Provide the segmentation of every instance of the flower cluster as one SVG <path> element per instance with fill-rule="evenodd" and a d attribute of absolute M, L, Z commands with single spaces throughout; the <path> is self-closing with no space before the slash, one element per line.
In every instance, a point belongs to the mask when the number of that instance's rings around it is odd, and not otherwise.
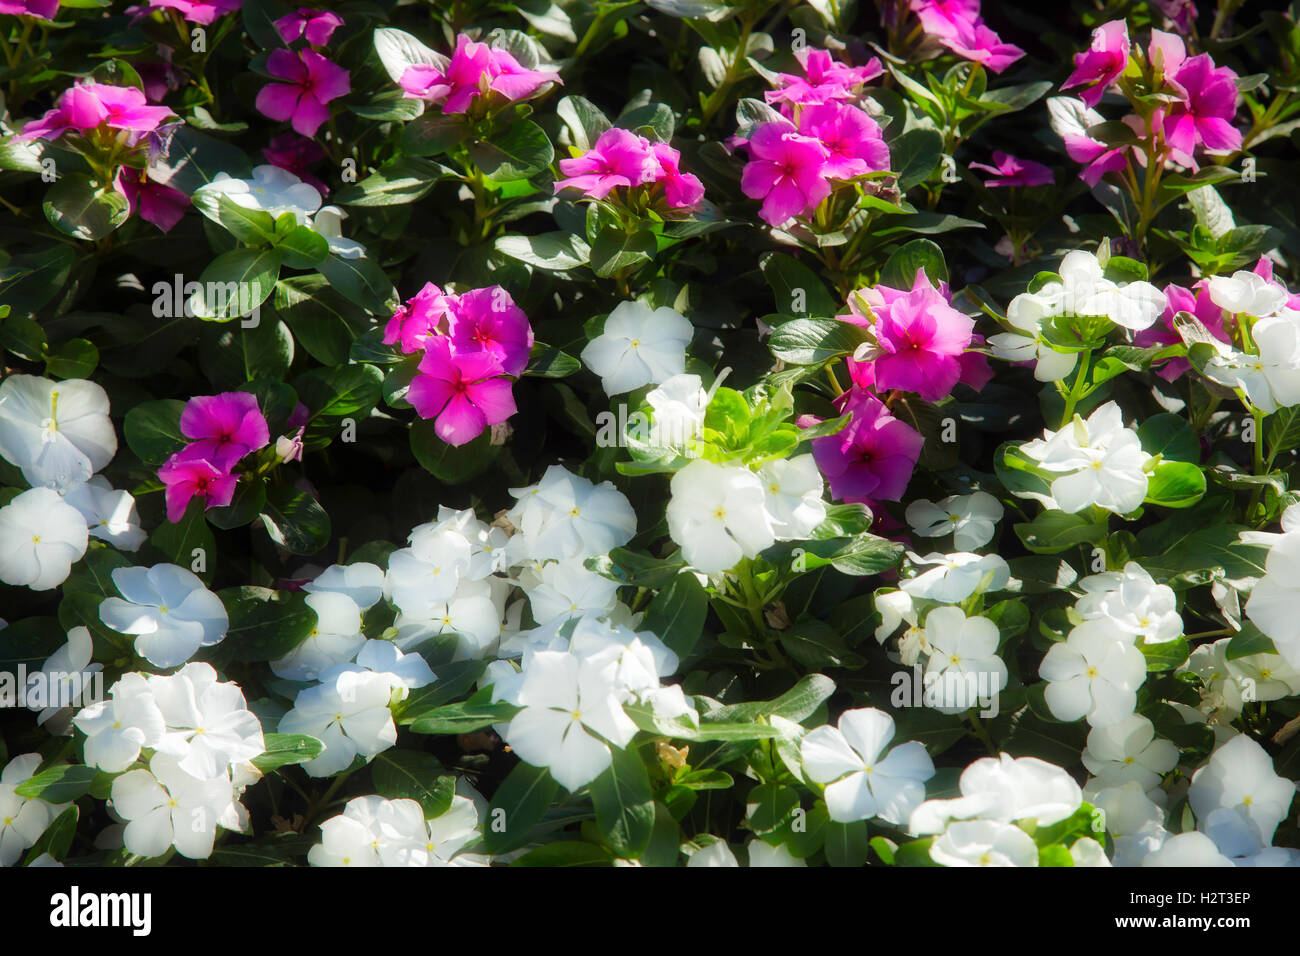
<path fill-rule="evenodd" d="M 159 480 L 166 486 L 167 519 L 175 524 L 183 518 L 192 499 L 202 498 L 206 509 L 230 505 L 240 477 L 233 470 L 243 459 L 267 446 L 270 440 L 268 425 L 255 396 L 246 392 L 230 392 L 211 396 L 196 396 L 187 403 L 180 417 L 180 431 L 189 441 L 182 450 L 172 455 L 158 471 Z"/>
<path fill-rule="evenodd" d="M 494 103 L 524 100 L 534 97 L 560 81 L 555 71 L 525 68 L 509 51 L 479 42 L 462 33 L 457 36 L 455 49 L 449 58 L 437 54 L 431 57 L 435 62 L 409 65 L 397 80 L 405 96 L 438 105 L 444 114 L 465 114 L 477 100 L 482 110 L 491 109 Z"/>
<path fill-rule="evenodd" d="M 558 161 L 564 177 L 553 184 L 556 192 L 569 188 L 580 190 L 586 198 L 607 201 L 613 191 L 622 188 L 615 196 L 625 206 L 643 208 L 659 205 L 667 212 L 678 214 L 695 211 L 703 201 L 704 189 L 698 177 L 680 170 L 680 153 L 665 143 L 653 142 L 631 131 L 615 127 L 602 132 L 590 149 L 575 157 Z"/>

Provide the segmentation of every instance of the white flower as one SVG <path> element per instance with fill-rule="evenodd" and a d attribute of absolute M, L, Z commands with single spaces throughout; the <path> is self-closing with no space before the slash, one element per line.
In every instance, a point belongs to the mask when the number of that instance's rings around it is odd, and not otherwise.
<path fill-rule="evenodd" d="M 125 846 L 132 853 L 149 858 L 161 856 L 173 845 L 181 855 L 191 859 L 205 859 L 212 854 L 217 825 L 238 830 L 238 808 L 231 780 L 225 774 L 202 780 L 181 769 L 177 757 L 159 752 L 151 759 L 149 770 L 137 769 L 121 775 L 112 782 L 111 797 L 113 810 L 127 822 L 123 835 Z"/>
<path fill-rule="evenodd" d="M 390 867 L 458 867 L 487 865 L 487 858 L 477 854 L 461 854 L 461 849 L 480 835 L 478 809 L 470 798 L 458 794 L 453 796 L 451 806 L 439 816 L 426 821 L 420 804 L 408 799 L 385 801 L 389 806 L 381 806 L 370 817 L 370 832 L 378 837 L 377 848 L 380 865 Z M 313 862 L 309 853 L 309 861 L 316 865 L 348 865 L 336 856 L 330 864 Z M 323 859 L 326 853 L 322 850 L 317 858 Z"/>
<path fill-rule="evenodd" d="M 399 630 L 394 642 L 402 650 L 413 648 L 428 639 L 445 633 L 457 635 L 456 660 L 480 657 L 489 651 L 501 633 L 502 613 L 494 598 L 489 581 L 471 581 L 463 583 L 449 601 L 420 607 L 418 614 L 399 613 L 393 625 Z"/>
<path fill-rule="evenodd" d="M 794 856 L 788 847 L 784 844 L 773 846 L 757 838 L 753 838 L 746 845 L 750 867 L 807 867 L 807 861 Z"/>
<path fill-rule="evenodd" d="M 997 523 L 1002 517 L 1004 510 L 1000 502 L 987 492 L 977 491 L 969 495 L 951 495 L 936 504 L 921 498 L 908 505 L 905 516 L 914 533 L 923 537 L 938 537 L 952 532 L 954 546 L 961 552 L 969 552 L 991 541 Z"/>
<path fill-rule="evenodd" d="M 321 822 L 322 843 L 312 847 L 308 854 L 308 865 L 322 867 L 376 867 L 384 865 L 382 853 L 391 842 L 403 845 L 410 841 L 415 817 L 422 826 L 423 816 L 419 804 L 412 800 L 389 800 L 376 795 L 354 797 L 345 805 L 343 813 Z"/>
<path fill-rule="evenodd" d="M 370 758 L 396 744 L 396 731 L 389 705 L 393 689 L 391 676 L 367 671 L 346 671 L 338 675 L 334 681 L 300 691 L 295 699 L 294 707 L 281 718 L 278 729 L 280 733 L 306 734 L 320 739 L 326 746 L 322 753 L 302 765 L 307 774 L 316 777 L 331 776 L 347 768 L 357 755 Z"/>
<path fill-rule="evenodd" d="M 1082 754 L 1082 763 L 1097 778 L 1096 785 L 1102 787 L 1120 786 L 1129 781 L 1137 782 L 1145 792 L 1157 786 L 1163 774 L 1173 769 L 1179 758 L 1178 748 L 1170 740 L 1156 739 L 1154 725 L 1145 717 L 1135 714 L 1118 723 L 1107 727 L 1095 727 L 1090 731 L 1086 748 Z"/>
<path fill-rule="evenodd" d="M 1216 383 L 1241 390 L 1251 405 L 1265 413 L 1276 412 L 1279 402 L 1273 391 L 1275 380 L 1285 391 L 1294 388 L 1293 375 L 1289 354 L 1272 349 L 1268 363 L 1262 355 L 1242 352 L 1216 340 L 1211 343 L 1215 349 L 1202 370 L 1205 376 Z M 1286 331 L 1275 326 L 1269 338 L 1269 345 L 1276 345 L 1275 336 L 1286 335 Z"/>
<path fill-rule="evenodd" d="M 690 854 L 686 867 L 723 868 L 739 867 L 739 863 L 729 845 L 725 840 L 714 837 Z"/>
<path fill-rule="evenodd" d="M 1142 867 L 1232 867 L 1235 863 L 1220 853 L 1212 840 L 1204 834 L 1197 831 L 1190 831 L 1169 836 L 1160 847 L 1144 857 L 1141 863 Z"/>
<path fill-rule="evenodd" d="M 980 758 L 966 767 L 959 780 L 960 798 L 926 801 L 912 813 L 908 830 L 917 835 L 941 833 L 953 819 L 985 819 L 1008 823 L 1015 820 L 1033 819 L 1039 827 L 1065 820 L 1082 805 L 1082 792 L 1073 778 L 1061 768 L 1036 758 L 1029 757 L 1014 759 L 1005 752 L 996 757 Z"/>
<path fill-rule="evenodd" d="M 308 593 L 321 592 L 335 592 L 349 596 L 363 612 L 375 605 L 384 596 L 385 580 L 385 571 L 372 563 L 359 562 L 346 565 L 334 565 L 324 570 L 314 579 L 302 587 Z"/>
<path fill-rule="evenodd" d="M 271 670 L 278 676 L 288 680 L 301 681 L 316 680 L 322 672 L 335 665 L 351 660 L 366 641 L 361 631 L 361 610 L 353 599 L 345 593 L 323 590 L 317 590 L 307 594 L 305 602 L 317 615 L 317 622 L 305 640 L 287 655 L 270 663 Z"/>
<path fill-rule="evenodd" d="M 1265 559 L 1265 574 L 1255 585 L 1250 594 L 1245 610 L 1250 619 L 1266 635 L 1272 639 L 1277 650 L 1293 667 L 1300 666 L 1300 604 L 1300 532 L 1289 531 L 1278 538 Z"/>
<path fill-rule="evenodd" d="M 148 677 L 148 685 L 168 727 L 156 750 L 177 757 L 179 769 L 204 780 L 224 774 L 232 764 L 240 764 L 259 756 L 265 749 L 263 731 L 259 719 L 249 711 L 242 690 L 233 682 L 218 682 L 216 672 L 209 664 L 197 662 L 186 665 L 174 675 Z"/>
<path fill-rule="evenodd" d="M 1051 492 L 1060 510 L 1072 514 L 1096 504 L 1117 514 L 1126 514 L 1136 509 L 1146 497 L 1149 482 L 1144 468 L 1151 456 L 1142 450 L 1137 433 L 1124 427 L 1120 408 L 1113 400 L 1097 408 L 1085 423 L 1079 416 L 1056 433 L 1045 432 L 1045 439 L 1024 444 L 1019 451 L 1036 460 L 1045 471 L 1069 473 L 1052 481 Z"/>
<path fill-rule="evenodd" d="M 63 490 L 77 482 L 87 480 L 111 460 L 117 449 L 117 437 L 109 417 L 109 400 L 103 388 L 94 382 L 83 380 L 54 381 L 36 376 L 15 373 L 0 383 L 0 456 L 21 469 L 26 480 L 34 487 L 47 486 Z"/>
<path fill-rule="evenodd" d="M 80 512 L 68 505 L 53 488 L 37 487 L 20 493 L 0 510 L 0 581 L 14 586 L 26 586 L 38 591 L 49 590 L 63 583 L 70 573 L 72 565 L 84 556 L 88 542 L 86 523 Z"/>
<path fill-rule="evenodd" d="M 1215 809 L 1239 809 L 1256 829 L 1264 845 L 1270 844 L 1277 826 L 1288 814 L 1295 792 L 1295 784 L 1275 773 L 1272 760 L 1256 741 L 1243 734 L 1233 738 L 1214 751 L 1206 764 L 1193 775 L 1188 795 L 1189 803 L 1198 820 L 1204 822 Z"/>
<path fill-rule="evenodd" d="M 64 707 L 93 702 L 84 700 L 87 689 L 91 687 L 92 678 L 103 669 L 101 663 L 92 663 L 93 640 L 87 627 L 78 626 L 67 631 L 68 641 L 44 661 L 40 673 L 29 675 L 29 709 L 39 711 L 37 723 L 43 724 Z M 32 681 L 40 680 L 44 686 L 44 705 L 30 702 Z"/>
<path fill-rule="evenodd" d="M 627 498 L 608 480 L 597 485 L 556 465 L 551 465 L 537 484 L 526 488 L 509 490 L 519 500 L 506 517 L 520 532 L 510 538 L 508 547 L 516 551 L 519 560 L 528 559 L 539 561 L 594 557 L 625 545 L 636 532 L 636 514 Z"/>
<path fill-rule="evenodd" d="M 913 598 L 931 600 L 948 604 L 961 602 L 978 590 L 998 591 L 1008 583 L 1010 576 L 1009 564 L 999 556 L 960 552 L 947 555 L 932 553 L 922 557 L 908 551 L 907 557 L 913 566 L 933 564 L 937 566 L 914 577 L 901 580 L 899 587 Z"/>
<path fill-rule="evenodd" d="M 406 613 L 421 617 L 429 606 L 446 601 L 454 595 L 462 577 L 468 573 L 471 562 L 471 544 L 463 535 L 452 529 L 435 529 L 423 525 L 411 534 L 411 547 L 393 552 L 389 557 L 387 593 L 397 607 Z"/>
<path fill-rule="evenodd" d="M 365 255 L 366 249 L 359 241 L 343 238 L 341 230 L 341 223 L 343 219 L 349 218 L 347 213 L 335 204 L 322 207 L 317 211 L 311 224 L 313 229 L 327 241 L 331 253 L 341 258 L 351 260 L 360 258 Z"/>
<path fill-rule="evenodd" d="M 1278 654 L 1261 653 L 1228 660 L 1225 653 L 1224 661 L 1230 678 L 1223 683 L 1223 695 L 1230 706 L 1239 712 L 1243 703 L 1272 701 L 1292 696 L 1300 689 L 1300 674 Z"/>
<path fill-rule="evenodd" d="M 95 475 L 87 481 L 69 486 L 63 493 L 65 502 L 78 510 L 85 519 L 91 536 L 104 540 L 125 551 L 137 551 L 148 537 L 140 525 L 134 498 L 126 490 L 114 490 L 103 476 Z"/>
<path fill-rule="evenodd" d="M 612 761 L 609 744 L 623 749 L 637 732 L 636 726 L 624 713 L 615 688 L 598 660 L 581 661 L 575 654 L 545 650 L 534 655 L 525 667 L 523 681 L 516 698 L 523 709 L 511 720 L 503 737 L 524 762 L 549 769 L 555 780 L 572 792 L 599 776 Z"/>
<path fill-rule="evenodd" d="M 601 616 L 612 610 L 616 602 L 617 582 L 587 569 L 580 560 L 572 560 L 548 563 L 542 568 L 539 582 L 534 586 L 525 588 L 528 594 L 534 620 L 540 623 L 546 623 L 558 617 Z"/>
<path fill-rule="evenodd" d="M 927 691 L 935 695 L 935 709 L 945 713 L 960 713 L 980 703 L 989 701 L 1007 685 L 1008 676 L 1007 665 L 996 655 L 1001 635 L 996 624 L 987 618 L 978 616 L 968 618 L 959 607 L 934 607 L 925 620 L 925 642 L 929 649 L 925 680 Z"/>
<path fill-rule="evenodd" d="M 218 172 L 212 181 L 196 190 L 192 198 L 200 198 L 212 194 L 224 195 L 244 209 L 267 211 L 276 219 L 285 212 L 293 213 L 299 224 L 307 224 L 320 207 L 321 195 L 317 190 L 289 171 L 270 165 L 260 165 L 252 169 L 252 180 L 235 179 L 223 172 Z"/>
<path fill-rule="evenodd" d="M 1100 815 L 1098 819 L 1112 838 L 1114 849 L 1114 866 L 1129 867 L 1141 865 L 1146 856 L 1160 848 L 1169 835 L 1164 826 L 1164 814 L 1160 807 L 1149 798 L 1138 781 L 1130 781 L 1122 785 L 1105 787 L 1093 794 L 1089 801 Z"/>
<path fill-rule="evenodd" d="M 1095 727 L 1105 727 L 1120 723 L 1132 714 L 1136 706 L 1136 691 L 1145 679 L 1146 659 L 1130 640 L 1116 636 L 1114 629 L 1105 621 L 1090 619 L 1072 629 L 1066 641 L 1053 644 L 1040 664 L 1039 675 L 1049 683 L 1045 690 L 1045 699 L 1055 718 L 1064 721 L 1074 721 L 1086 716 L 1089 724 Z"/>
<path fill-rule="evenodd" d="M 982 819 L 952 823 L 944 833 L 935 839 L 930 848 L 931 859 L 942 865 L 950 867 L 986 866 L 1007 867 L 1030 867 L 1038 865 L 1038 850 L 1032 838 L 1017 826 L 993 820 Z"/>
<path fill-rule="evenodd" d="M 826 785 L 824 795 L 831 820 L 844 823 L 878 817 L 893 825 L 903 825 L 925 796 L 924 782 L 934 776 L 934 766 L 923 745 L 914 741 L 902 744 L 884 753 L 895 732 L 894 718 L 874 707 L 844 711 L 836 728 L 825 725 L 815 728 L 802 738 L 800 752 L 809 779 Z"/>
<path fill-rule="evenodd" d="M 1079 585 L 1086 592 L 1074 608 L 1083 619 L 1102 618 L 1125 634 L 1130 634 L 1147 644 L 1157 644 L 1176 640 L 1183 632 L 1183 623 L 1177 609 L 1175 592 L 1166 585 L 1158 584 L 1138 562 L 1127 562 L 1122 572 L 1105 572 L 1084 578 Z"/>
<path fill-rule="evenodd" d="M 337 665 L 323 675 L 323 681 L 332 682 L 345 670 L 363 670 L 387 676 L 393 689 L 407 691 L 426 686 L 437 679 L 422 656 L 415 653 L 405 654 L 392 642 L 385 640 L 366 640 L 361 650 L 356 654 L 356 665 Z"/>
<path fill-rule="evenodd" d="M 822 496 L 824 488 L 822 476 L 812 455 L 806 454 L 787 459 L 768 461 L 760 469 L 758 474 L 766 493 L 764 507 L 769 517 L 776 540 L 804 540 L 826 519 L 827 509 Z"/>
<path fill-rule="evenodd" d="M 1015 297 L 1008 306 L 1006 321 L 1019 331 L 998 333 L 989 337 L 988 342 L 992 353 L 995 357 L 1011 362 L 1022 362 L 1036 359 L 1035 378 L 1042 382 L 1060 381 L 1073 370 L 1077 361 L 1077 353 L 1056 351 L 1040 337 L 1042 322 L 1053 314 L 1051 303 L 1032 294 L 1024 293 Z"/>
<path fill-rule="evenodd" d="M 765 507 L 765 490 L 760 477 L 743 465 L 724 466 L 698 458 L 675 473 L 670 483 L 671 497 L 667 507 L 667 519 L 671 538 L 681 546 L 684 559 L 693 567 L 705 573 L 727 571 L 744 557 L 753 557 L 774 543 L 775 539 L 771 520 Z"/>
<path fill-rule="evenodd" d="M 882 644 L 905 622 L 914 629 L 917 625 L 918 615 L 912 596 L 907 591 L 899 590 L 892 591 L 880 589 L 875 592 L 873 602 L 876 610 L 881 616 L 881 622 L 874 633 L 877 641 Z"/>
<path fill-rule="evenodd" d="M 631 391 L 646 384 L 658 384 L 673 376 L 684 372 L 686 347 L 693 334 L 692 323 L 680 314 L 664 306 L 653 310 L 640 302 L 626 301 L 619 304 L 607 317 L 602 332 L 588 343 L 581 353 L 582 361 L 601 378 L 604 390 L 611 396 Z"/>
<path fill-rule="evenodd" d="M 1250 271 L 1236 271 L 1232 276 L 1212 276 L 1208 281 L 1209 295 L 1214 304 L 1232 313 L 1244 313 L 1258 317 L 1272 316 L 1287 304 L 1288 294 L 1285 288 Z"/>
<path fill-rule="evenodd" d="M 702 386 L 702 381 L 698 375 L 683 373 L 668 378 L 647 394 L 646 399 L 652 411 L 648 441 L 653 446 L 682 449 L 698 436 L 703 425 L 709 401 L 709 394 Z"/>
<path fill-rule="evenodd" d="M 1113 863 L 1106 857 L 1104 849 L 1096 840 L 1086 837 L 1077 839 L 1069 851 L 1074 867 L 1111 867 Z"/>
<path fill-rule="evenodd" d="M 17 787 L 33 776 L 43 760 L 38 753 L 27 753 L 12 758 L 0 773 L 0 867 L 13 866 L 21 857 L 23 852 L 35 844 L 62 809 L 39 798 L 24 798 L 14 793 Z"/>
<path fill-rule="evenodd" d="M 74 725 L 87 736 L 84 751 L 85 763 L 110 773 L 121 772 L 137 760 L 143 747 L 155 748 L 161 740 L 166 729 L 166 723 L 144 675 L 137 673 L 127 673 L 110 688 L 108 700 L 95 703 L 83 708 L 73 720 Z"/>
<path fill-rule="evenodd" d="M 220 599 L 205 587 L 201 579 L 189 570 L 172 564 L 160 564 L 150 568 L 136 567 L 114 569 L 111 579 L 123 596 L 106 598 L 99 606 L 100 619 L 111 628 L 124 634 L 136 634 L 135 651 L 156 667 L 171 668 L 188 661 L 201 646 L 210 646 L 222 641 L 229 625 L 228 614 Z"/>

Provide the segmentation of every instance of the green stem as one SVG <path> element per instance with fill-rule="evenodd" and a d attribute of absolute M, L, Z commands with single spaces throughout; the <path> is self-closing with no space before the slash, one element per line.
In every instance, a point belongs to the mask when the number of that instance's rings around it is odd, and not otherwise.
<path fill-rule="evenodd" d="M 1091 350 L 1085 350 L 1081 356 L 1076 376 L 1069 392 L 1065 397 L 1065 405 L 1059 428 L 1064 428 L 1073 418 L 1076 405 L 1086 394 L 1086 385 L 1091 359 Z"/>
<path fill-rule="evenodd" d="M 974 736 L 978 738 L 984 745 L 991 756 L 997 757 L 999 752 L 996 746 L 992 740 L 987 730 L 977 715 L 973 711 L 966 714 L 971 724 Z"/>

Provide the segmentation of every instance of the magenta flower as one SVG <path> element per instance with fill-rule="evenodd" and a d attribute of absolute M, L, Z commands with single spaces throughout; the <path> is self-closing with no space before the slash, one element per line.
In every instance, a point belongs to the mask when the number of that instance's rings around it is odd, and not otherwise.
<path fill-rule="evenodd" d="M 1158 8 L 1176 29 L 1184 34 L 1189 33 L 1198 13 L 1194 0 L 1154 0 L 1154 6 Z"/>
<path fill-rule="evenodd" d="M 304 136 L 313 136 L 331 113 L 325 104 L 350 92 L 350 73 L 314 51 L 306 49 L 296 52 L 280 49 L 271 52 L 267 61 L 267 70 L 273 75 L 288 81 L 284 83 L 268 83 L 256 96 L 256 108 L 270 119 L 291 122 L 293 129 Z"/>
<path fill-rule="evenodd" d="M 495 357 L 505 375 L 517 376 L 525 369 L 534 341 L 533 331 L 526 315 L 514 302 L 507 291 L 499 286 L 471 290 L 455 297 L 448 316 L 448 333 L 457 355 L 479 350 Z"/>
<path fill-rule="evenodd" d="M 442 104 L 444 114 L 464 113 L 475 98 L 490 90 L 512 101 L 528 97 L 545 84 L 560 82 L 555 73 L 526 69 L 509 53 L 469 39 L 466 34 L 457 36 L 457 44 L 445 70 L 429 65 L 419 64 L 408 67 L 398 83 L 408 96 Z"/>
<path fill-rule="evenodd" d="M 183 435 L 191 440 L 185 451 L 209 461 L 220 471 L 228 471 L 243 457 L 266 446 L 270 440 L 268 424 L 253 394 L 236 391 L 210 396 L 197 396 L 190 399 L 181 415 L 180 428 Z"/>
<path fill-rule="evenodd" d="M 812 448 L 815 461 L 830 485 L 832 496 L 846 502 L 901 499 L 917 462 L 924 440 L 922 435 L 903 422 L 893 417 L 882 402 L 865 389 L 853 388 L 841 395 L 837 402 L 839 411 L 853 414 L 850 423 L 837 434 L 813 439 Z"/>
<path fill-rule="evenodd" d="M 160 47 L 161 61 L 136 63 L 135 67 L 141 79 L 146 97 L 149 103 L 160 104 L 169 93 L 179 89 L 182 75 L 171 63 L 171 49 L 167 47 Z"/>
<path fill-rule="evenodd" d="M 423 419 L 435 419 L 435 433 L 449 445 L 460 446 L 474 439 L 487 427 L 504 422 L 517 411 L 509 379 L 504 377 L 501 364 L 489 351 L 457 352 L 448 337 L 436 336 L 427 341 L 424 357 L 407 393 L 407 399 Z"/>
<path fill-rule="evenodd" d="M 1203 281 L 1196 284 L 1196 293 L 1170 283 L 1165 289 L 1167 304 L 1157 323 L 1147 329 L 1134 333 L 1134 344 L 1140 348 L 1181 343 L 1184 339 L 1177 333 L 1173 318 L 1180 310 L 1193 314 L 1218 340 L 1231 344 L 1231 336 L 1225 327 L 1223 310 L 1211 300 L 1207 282 Z M 1190 369 L 1190 363 L 1186 358 L 1174 357 L 1163 361 L 1156 372 L 1165 381 L 1174 381 Z"/>
<path fill-rule="evenodd" d="M 185 20 L 203 25 L 209 25 L 222 16 L 240 9 L 243 0 L 147 0 L 151 6 L 176 9 Z"/>
<path fill-rule="evenodd" d="M 0 0 L 0 15 L 26 15 L 45 20 L 52 20 L 57 12 L 59 5 L 59 0 Z"/>
<path fill-rule="evenodd" d="M 698 208 L 704 196 L 704 188 L 697 176 L 680 171 L 680 153 L 666 144 L 656 143 L 651 145 L 652 152 L 659 166 L 658 181 L 664 185 L 664 199 L 669 209 L 691 211 Z"/>
<path fill-rule="evenodd" d="M 1100 141 L 1083 134 L 1073 133 L 1064 133 L 1063 139 L 1066 150 L 1071 159 L 1083 165 L 1084 169 L 1080 173 L 1080 177 L 1091 186 L 1095 186 L 1107 172 L 1123 171 L 1127 167 L 1129 146 L 1112 148 Z M 1144 134 L 1140 121 L 1134 114 L 1123 119 L 1140 136 Z M 1095 114 L 1099 123 L 1100 116 Z"/>
<path fill-rule="evenodd" d="M 165 500 L 168 520 L 176 524 L 183 518 L 191 500 L 196 497 L 206 499 L 206 509 L 230 505 L 239 477 L 218 468 L 204 456 L 192 451 L 190 446 L 181 452 L 174 454 L 159 468 L 158 475 L 165 487 Z"/>
<path fill-rule="evenodd" d="M 778 74 L 775 80 L 778 89 L 765 93 L 766 102 L 783 102 L 802 105 L 813 105 L 834 101 L 851 101 L 856 99 L 858 88 L 884 73 L 879 58 L 873 58 L 862 67 L 853 67 L 836 62 L 828 51 L 804 47 L 794 53 L 806 75 L 802 77 L 792 74 Z"/>
<path fill-rule="evenodd" d="M 311 166 L 327 157 L 326 150 L 314 141 L 290 131 L 286 131 L 272 138 L 262 153 L 268 163 L 291 172 L 303 181 L 311 185 L 324 196 L 330 192 L 328 185 L 309 171 Z"/>
<path fill-rule="evenodd" d="M 185 193 L 147 178 L 142 178 L 126 167 L 122 167 L 115 178 L 114 187 L 128 200 L 130 215 L 139 212 L 141 218 L 152 223 L 165 233 L 170 231 L 181 219 L 191 204 L 189 196 Z"/>
<path fill-rule="evenodd" d="M 836 103 L 827 103 L 802 109 L 798 132 L 820 142 L 828 154 L 822 169 L 823 174 L 831 179 L 846 180 L 875 171 L 888 170 L 890 160 L 889 151 L 877 122 L 857 107 Z"/>
<path fill-rule="evenodd" d="M 1274 277 L 1273 262 L 1267 255 L 1261 255 L 1252 271 L 1268 282 L 1276 284 Z M 1288 297 L 1285 307 L 1292 310 L 1300 311 L 1300 294 L 1292 293 L 1287 290 Z"/>
<path fill-rule="evenodd" d="M 1078 95 L 1088 107 L 1095 108 L 1107 90 L 1123 72 L 1128 63 L 1130 43 L 1126 20 L 1118 19 L 1104 24 L 1093 31 L 1091 44 L 1089 50 L 1074 55 L 1075 70 L 1062 86 L 1062 90 L 1083 87 Z"/>
<path fill-rule="evenodd" d="M 960 371 L 959 382 L 968 386 L 977 392 L 981 391 L 992 379 L 994 375 L 987 356 L 979 352 L 965 350 L 959 358 Z M 971 337 L 970 346 L 983 346 L 985 342 L 984 336 L 974 332 Z"/>
<path fill-rule="evenodd" d="M 994 73 L 1000 73 L 1022 57 L 1025 52 L 1016 45 L 1003 42 L 994 31 L 980 21 L 972 25 L 958 23 L 956 33 L 951 37 L 939 36 L 940 43 L 959 56 L 977 63 Z"/>
<path fill-rule="evenodd" d="M 974 320 L 952 309 L 945 297 L 928 281 L 922 268 L 917 272 L 912 290 L 876 312 L 874 334 L 880 353 L 874 359 L 874 383 L 881 389 L 900 389 L 916 393 L 925 401 L 936 401 L 948 395 L 961 376 L 961 356 L 970 343 L 974 327 Z"/>
<path fill-rule="evenodd" d="M 970 29 L 981 21 L 980 12 L 980 0 L 910 0 L 910 8 L 917 16 L 925 33 L 941 38 L 954 38 L 960 29 Z"/>
<path fill-rule="evenodd" d="M 1054 183 L 1054 174 L 1049 167 L 1033 161 L 1023 160 L 1002 151 L 993 151 L 993 165 L 971 163 L 969 168 L 982 170 L 994 174 L 994 178 L 986 180 L 984 185 L 988 187 L 1028 187 Z"/>
<path fill-rule="evenodd" d="M 445 331 L 443 324 L 450 311 L 452 299 L 433 283 L 427 283 L 417 294 L 399 306 L 387 324 L 383 340 L 385 344 L 399 344 L 405 354 L 411 354 L 422 350 L 428 337 Z"/>
<path fill-rule="evenodd" d="M 305 8 L 298 9 L 274 21 L 274 27 L 286 44 L 291 43 L 303 36 L 311 46 L 322 46 L 327 43 L 336 29 L 343 25 L 343 19 L 334 12 Z"/>
<path fill-rule="evenodd" d="M 74 84 L 61 94 L 55 106 L 40 119 L 25 126 L 20 138 L 26 140 L 39 137 L 52 140 L 69 131 L 84 133 L 103 125 L 129 133 L 129 144 L 134 145 L 143 137 L 156 131 L 162 123 L 175 117 L 168 107 L 148 105 L 145 93 L 134 87 L 121 87 L 95 83 Z"/>
<path fill-rule="evenodd" d="M 592 147 L 579 157 L 559 161 L 559 168 L 566 178 L 556 181 L 554 187 L 557 193 L 566 187 L 582 190 L 589 198 L 602 199 L 618 186 L 632 187 L 656 181 L 662 172 L 659 160 L 647 139 L 624 129 L 614 127 L 603 132 Z"/>
<path fill-rule="evenodd" d="M 741 189 L 748 198 L 762 200 L 760 217 L 770 225 L 779 226 L 796 216 L 810 211 L 831 193 L 831 186 L 823 171 L 829 156 L 827 149 L 817 140 L 799 133 L 788 123 L 769 122 L 757 127 L 748 144 L 751 156 L 742 173 Z"/>
<path fill-rule="evenodd" d="M 1198 143 L 1212 151 L 1234 151 L 1242 147 L 1242 134 L 1230 123 L 1235 116 L 1238 93 L 1235 72 L 1226 67 L 1216 67 L 1207 53 L 1185 59 L 1173 75 L 1166 74 L 1166 81 L 1185 96 L 1184 101 L 1171 106 L 1164 120 L 1164 134 L 1176 161 L 1184 165 L 1195 166 L 1191 155 Z"/>

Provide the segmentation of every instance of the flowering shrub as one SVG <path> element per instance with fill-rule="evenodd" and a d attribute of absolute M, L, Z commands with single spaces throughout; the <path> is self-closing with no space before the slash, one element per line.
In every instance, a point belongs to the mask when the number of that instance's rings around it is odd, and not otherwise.
<path fill-rule="evenodd" d="M 371 3 L 295 9 L 277 0 L 0 1 L 0 864 L 807 866 L 1265 866 L 1300 864 L 1300 498 L 1291 488 L 1300 443 L 1300 241 L 1288 144 L 1300 120 L 1300 26 L 1287 14 L 1141 0 L 1088 11 L 950 0 L 850 3 L 701 0 Z"/>

